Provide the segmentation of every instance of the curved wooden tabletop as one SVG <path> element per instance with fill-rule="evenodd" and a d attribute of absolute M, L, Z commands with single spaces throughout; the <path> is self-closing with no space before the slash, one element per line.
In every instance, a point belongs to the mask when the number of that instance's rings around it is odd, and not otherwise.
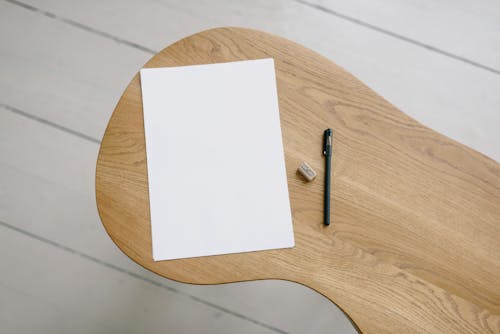
<path fill-rule="evenodd" d="M 475 151 L 425 127 L 401 112 L 343 69 L 312 51 L 282 38 L 257 31 L 237 28 L 221 28 L 201 32 L 171 45 L 152 58 L 144 67 L 160 67 L 212 63 L 271 57 L 275 59 L 281 121 L 296 245 L 293 249 L 286 249 L 157 262 L 152 261 L 147 171 L 140 85 L 138 74 L 133 78 L 116 107 L 103 139 L 97 163 L 96 180 L 97 203 L 101 219 L 109 235 L 122 251 L 139 264 L 164 277 L 188 283 L 211 284 L 261 279 L 286 279 L 311 287 L 340 306 L 364 333 L 500 333 L 500 165 Z M 329 126 L 334 130 L 332 225 L 326 228 L 322 225 L 323 179 L 323 159 L 321 153 L 322 131 Z M 320 173 L 313 183 L 305 183 L 295 171 L 303 159 Z"/>

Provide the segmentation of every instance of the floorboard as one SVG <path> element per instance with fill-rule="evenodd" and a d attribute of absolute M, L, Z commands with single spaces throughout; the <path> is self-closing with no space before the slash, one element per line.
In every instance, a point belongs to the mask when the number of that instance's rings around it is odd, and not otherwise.
<path fill-rule="evenodd" d="M 493 0 L 469 1 L 464 0 L 452 1 L 442 1 L 422 0 L 418 1 L 406 0 L 362 0 L 342 1 L 320 0 L 294 0 L 334 15 L 348 19 L 412 43 L 436 50 L 436 52 L 447 54 L 454 58 L 461 59 L 466 63 L 500 74 L 500 43 L 500 7 L 497 1 Z"/>
<path fill-rule="evenodd" d="M 195 301 L 188 296 L 172 292 L 161 286 L 156 286 L 144 281 L 79 257 L 50 245 L 42 243 L 0 225 L 0 246 L 2 253 L 9 252 L 9 256 L 0 256 L 0 266 L 9 270 L 4 270 L 0 279 L 1 306 L 0 319 L 0 328 L 3 333 L 67 333 L 156 333 L 160 332 L 185 333 L 281 333 L 280 329 L 260 325 Z"/>

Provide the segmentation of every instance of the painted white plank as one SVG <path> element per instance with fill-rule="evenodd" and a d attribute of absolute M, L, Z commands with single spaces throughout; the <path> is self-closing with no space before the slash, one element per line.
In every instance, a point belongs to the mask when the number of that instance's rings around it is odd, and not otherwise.
<path fill-rule="evenodd" d="M 349 320 L 341 310 L 324 297 L 311 289 L 291 282 L 274 280 L 238 283 L 214 286 L 207 290 L 204 286 L 189 285 L 182 290 L 192 294 L 201 295 L 204 299 L 212 300 L 227 307 L 252 316 L 267 324 L 271 324 L 289 333 L 308 333 L 312 334 L 327 333 L 358 334 Z"/>
<path fill-rule="evenodd" d="M 150 58 L 150 54 L 110 40 L 3 1 L 0 4 L 0 85 L 0 103 L 11 105 L 30 113 L 57 123 L 96 138 L 100 139 L 115 105 L 124 89 L 139 67 Z"/>
<path fill-rule="evenodd" d="M 180 291 L 291 333 L 322 333 L 329 332 L 331 328 L 343 328 L 347 334 L 354 329 L 340 310 L 322 296 L 303 286 L 282 281 L 241 283 L 217 286 L 195 286 L 178 283 L 164 279 L 149 272 L 134 263 L 121 253 L 106 234 L 99 220 L 95 205 L 94 186 L 95 161 L 97 154 L 98 145 L 0 108 L 0 202 L 0 220 L 77 251 L 141 276 L 172 287 Z"/>
<path fill-rule="evenodd" d="M 296 2 L 283 0 L 268 2 L 263 0 L 248 2 L 235 2 L 227 0 L 211 1 L 202 0 L 190 1 L 139 1 L 135 0 L 67 3 L 54 0 L 25 0 L 48 11 L 153 49 L 158 50 L 178 39 L 201 30 L 218 26 L 246 26 L 271 32 L 289 38 L 320 52 L 351 72 L 405 112 L 426 125 L 495 159 L 500 161 L 500 134 L 497 130 L 500 119 L 498 111 L 500 107 L 500 76 L 443 55 L 381 33 Z M 58 36 L 62 44 L 74 39 L 62 30 Z M 100 133 L 105 125 L 97 124 L 89 132 Z M 113 103 L 109 102 L 98 110 L 108 108 Z M 124 87 L 121 79 L 115 87 Z M 134 70 L 123 67 L 123 72 Z M 130 50 L 132 58 L 136 51 Z M 128 55 L 128 50 L 121 56 Z"/>
<path fill-rule="evenodd" d="M 315 4 L 362 21 L 388 31 L 473 61 L 500 71 L 500 3 L 496 0 L 469 1 L 465 0 L 443 1 L 421 0 L 357 0 L 343 1 L 321 0 L 300 0 L 308 3 Z"/>
<path fill-rule="evenodd" d="M 94 185 L 95 165 L 98 149 L 98 145 L 15 114 L 0 107 L 0 175 L 0 220 L 10 223 L 48 239 L 84 252 L 107 261 L 119 261 L 118 264 L 125 266 L 130 262 L 116 250 L 100 223 L 95 203 Z"/>
<path fill-rule="evenodd" d="M 160 332 L 187 333 L 275 333 L 277 332 L 194 301 L 187 296 L 171 292 L 166 289 L 102 266 L 96 263 L 38 241 L 0 225 L 0 267 L 4 269 L 0 278 L 0 332 L 5 333 L 135 333 L 156 333 Z"/>

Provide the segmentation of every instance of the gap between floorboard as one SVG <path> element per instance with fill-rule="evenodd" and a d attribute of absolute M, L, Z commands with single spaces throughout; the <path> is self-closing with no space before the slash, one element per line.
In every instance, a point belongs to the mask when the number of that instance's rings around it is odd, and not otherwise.
<path fill-rule="evenodd" d="M 43 237 L 12 225 L 3 221 L 0 221 L 0 226 L 22 234 L 35 240 L 39 241 L 75 255 L 103 266 L 109 269 L 120 272 L 158 287 L 160 287 L 174 293 L 185 296 L 194 301 L 228 314 L 278 333 L 284 334 L 288 334 L 287 332 L 273 326 L 228 309 L 224 307 L 198 297 L 168 286 L 154 280 L 124 269 L 120 267 L 81 252 Z"/>

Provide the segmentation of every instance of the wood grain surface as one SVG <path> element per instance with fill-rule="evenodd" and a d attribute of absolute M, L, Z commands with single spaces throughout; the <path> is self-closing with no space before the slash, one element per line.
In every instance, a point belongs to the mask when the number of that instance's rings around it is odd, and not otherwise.
<path fill-rule="evenodd" d="M 142 266 L 162 276 L 187 283 L 212 284 L 262 279 L 285 279 L 309 286 L 327 297 L 344 310 L 363 333 L 500 333 L 500 166 L 492 160 L 423 126 L 404 114 L 334 63 L 310 50 L 279 37 L 252 30 L 237 28 L 220 28 L 202 32 L 181 40 L 155 55 L 144 67 L 178 66 L 270 57 L 275 58 L 281 122 L 296 244 L 296 248 L 156 262 L 152 258 L 147 173 L 140 82 L 137 74 L 125 91 L 112 116 L 103 139 L 97 163 L 96 180 L 97 204 L 102 222 L 110 236 L 123 252 Z M 334 130 L 332 209 L 332 226 L 322 226 L 323 160 L 321 153 L 322 132 L 327 126 Z M 304 159 L 319 173 L 314 182 L 307 183 L 295 171 Z"/>

